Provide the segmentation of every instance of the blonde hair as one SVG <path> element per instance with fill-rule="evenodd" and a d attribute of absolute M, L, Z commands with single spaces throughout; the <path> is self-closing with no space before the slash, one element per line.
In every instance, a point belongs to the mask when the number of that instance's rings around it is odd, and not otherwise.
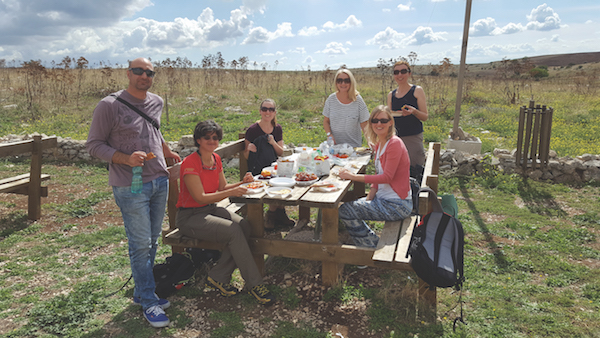
<path fill-rule="evenodd" d="M 404 65 L 407 67 L 409 73 L 411 73 L 411 69 L 410 64 L 406 61 L 397 61 L 394 65 L 393 69 L 394 68 L 397 66 Z"/>
<path fill-rule="evenodd" d="M 337 72 L 334 79 L 334 85 L 337 90 L 337 80 L 340 74 L 344 73 L 348 75 L 351 81 L 349 90 L 348 91 L 349 97 L 352 102 L 354 102 L 359 94 L 359 93 L 356 89 L 356 81 L 353 75 L 349 70 L 345 68 L 340 68 Z"/>
<path fill-rule="evenodd" d="M 368 141 L 374 144 L 383 141 L 387 141 L 393 137 L 396 133 L 395 124 L 392 114 L 388 106 L 384 105 L 379 105 L 374 108 L 369 117 L 368 123 L 368 127 L 365 132 L 365 135 Z M 385 140 L 379 140 L 377 135 L 374 133 L 372 124 L 371 120 L 377 115 L 382 112 L 388 116 L 386 118 L 390 119 L 391 123 Z"/>
<path fill-rule="evenodd" d="M 269 98 L 267 98 L 262 101 L 259 107 L 259 112 L 260 114 L 260 110 L 265 102 L 271 103 L 275 109 L 275 113 L 277 110 L 277 106 L 274 100 Z M 276 127 L 277 122 L 276 119 L 276 115 L 274 115 L 272 120 L 271 122 L 274 128 L 275 127 Z"/>

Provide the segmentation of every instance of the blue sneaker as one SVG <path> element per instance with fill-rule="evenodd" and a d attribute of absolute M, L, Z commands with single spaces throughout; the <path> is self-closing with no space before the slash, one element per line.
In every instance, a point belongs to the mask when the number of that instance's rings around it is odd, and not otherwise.
<path fill-rule="evenodd" d="M 164 310 L 170 307 L 170 302 L 166 299 L 159 298 L 155 293 L 155 295 L 158 300 L 158 306 L 159 306 Z M 133 302 L 136 306 L 137 305 L 141 306 L 141 299 L 138 297 L 133 296 Z"/>
<path fill-rule="evenodd" d="M 159 305 L 155 305 L 143 311 L 144 316 L 151 326 L 157 328 L 161 328 L 169 325 L 170 321 L 166 315 L 164 311 Z"/>

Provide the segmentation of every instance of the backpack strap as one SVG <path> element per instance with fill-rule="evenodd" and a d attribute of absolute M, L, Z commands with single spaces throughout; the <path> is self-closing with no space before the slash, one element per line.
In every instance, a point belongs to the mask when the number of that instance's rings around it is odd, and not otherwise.
<path fill-rule="evenodd" d="M 438 200 L 436 192 L 431 189 L 432 188 L 426 187 L 421 187 L 419 191 L 419 193 L 424 192 L 428 192 L 428 199 L 432 207 L 432 211 L 434 212 L 438 212 L 442 213 L 444 212 L 442 207 L 439 201 Z"/>
<path fill-rule="evenodd" d="M 144 113 L 127 101 L 123 99 L 119 96 L 117 96 L 114 94 L 109 95 L 115 97 L 118 101 L 124 104 L 139 115 L 146 120 L 154 127 L 158 130 L 160 129 L 160 125 L 153 119 L 148 116 L 148 115 Z"/>

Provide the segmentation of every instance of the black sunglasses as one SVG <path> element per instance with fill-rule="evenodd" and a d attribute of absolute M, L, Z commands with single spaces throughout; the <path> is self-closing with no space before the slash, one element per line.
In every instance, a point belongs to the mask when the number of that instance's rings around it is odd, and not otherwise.
<path fill-rule="evenodd" d="M 273 107 L 264 107 L 264 106 L 259 109 L 263 112 L 267 112 L 267 111 L 271 112 L 275 112 L 277 110 Z"/>
<path fill-rule="evenodd" d="M 151 78 L 155 76 L 156 72 L 148 69 L 146 70 L 145 70 L 141 68 L 137 67 L 135 68 L 129 68 L 130 71 L 135 75 L 141 76 L 144 72 L 147 76 L 147 77 Z"/>
<path fill-rule="evenodd" d="M 218 141 L 220 140 L 219 136 L 215 135 L 212 136 L 212 137 L 208 135 L 204 136 L 202 138 L 207 141 L 211 140 L 211 137 L 213 141 Z"/>
<path fill-rule="evenodd" d="M 399 70 L 394 70 L 393 73 L 395 75 L 402 74 L 406 74 L 410 71 L 407 69 L 403 69 Z"/>
<path fill-rule="evenodd" d="M 337 78 L 336 81 L 336 83 L 340 84 L 343 83 L 349 84 L 351 83 L 351 79 L 349 78 Z"/>
<path fill-rule="evenodd" d="M 385 124 L 391 121 L 390 119 L 385 119 L 387 118 L 382 119 L 378 119 L 375 118 L 371 119 L 371 123 L 374 124 L 376 124 L 380 122 L 383 124 Z"/>

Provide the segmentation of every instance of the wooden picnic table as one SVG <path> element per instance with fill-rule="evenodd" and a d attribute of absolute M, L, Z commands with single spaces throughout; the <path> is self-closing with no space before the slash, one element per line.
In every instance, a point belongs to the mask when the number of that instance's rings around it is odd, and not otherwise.
<path fill-rule="evenodd" d="M 259 269 L 264 275 L 264 255 L 278 256 L 292 258 L 308 259 L 322 262 L 322 272 L 323 284 L 328 286 L 335 285 L 338 281 L 339 271 L 344 263 L 351 264 L 364 265 L 371 260 L 373 249 L 366 249 L 338 244 L 338 207 L 350 190 L 353 182 L 348 180 L 341 180 L 334 174 L 320 178 L 335 182 L 340 189 L 333 192 L 316 192 L 308 186 L 294 186 L 291 195 L 285 199 L 270 196 L 265 192 L 229 198 L 232 203 L 244 203 L 247 207 L 246 218 L 252 226 L 251 237 L 249 243 Z M 316 242 L 296 241 L 264 238 L 264 225 L 263 208 L 264 204 L 284 206 L 299 206 L 299 220 L 296 226 L 301 227 L 310 220 L 310 208 L 318 208 L 322 213 L 322 239 L 320 243 Z M 348 158 L 348 163 L 344 167 L 356 173 L 364 173 L 371 154 Z M 353 195 L 364 195 L 364 184 L 354 186 Z M 359 251 L 360 255 L 352 254 L 347 258 L 341 259 L 353 250 Z M 333 174 L 342 167 L 334 165 L 331 170 Z"/>

